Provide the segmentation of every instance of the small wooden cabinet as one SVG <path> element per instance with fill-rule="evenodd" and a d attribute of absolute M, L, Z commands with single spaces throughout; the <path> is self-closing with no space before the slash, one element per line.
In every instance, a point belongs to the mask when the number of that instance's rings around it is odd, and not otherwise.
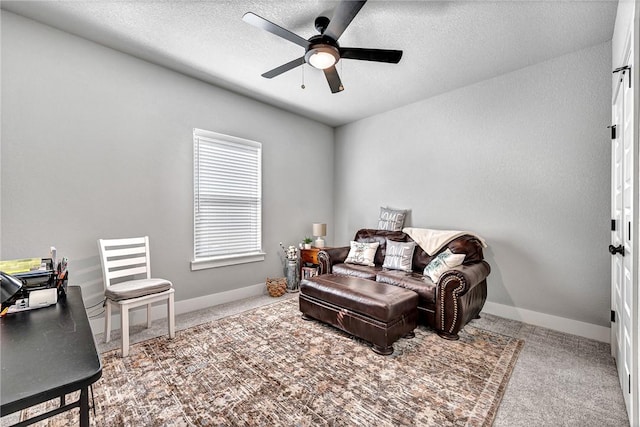
<path fill-rule="evenodd" d="M 322 249 L 314 247 L 313 247 L 310 249 L 301 249 L 300 251 L 301 263 L 303 267 L 306 264 L 310 264 L 319 265 L 317 256 L 319 251 Z"/>
<path fill-rule="evenodd" d="M 303 279 L 307 278 L 312 277 L 318 274 L 318 269 L 319 265 L 318 258 L 318 252 L 326 248 L 311 247 L 311 249 L 300 249 L 300 278 Z"/>

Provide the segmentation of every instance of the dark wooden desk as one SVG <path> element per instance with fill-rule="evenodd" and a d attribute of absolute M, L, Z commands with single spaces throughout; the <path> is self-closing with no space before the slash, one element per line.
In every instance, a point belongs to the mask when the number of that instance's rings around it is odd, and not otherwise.
<path fill-rule="evenodd" d="M 0 414 L 3 416 L 55 398 L 60 398 L 60 407 L 26 421 L 24 426 L 76 407 L 80 407 L 80 426 L 89 426 L 89 386 L 102 376 L 102 366 L 84 306 L 80 286 L 68 287 L 66 300 L 60 300 L 56 305 L 8 315 L 0 320 L 0 359 L 1 375 L 0 398 Z M 80 400 L 66 404 L 64 396 L 80 389 Z"/>

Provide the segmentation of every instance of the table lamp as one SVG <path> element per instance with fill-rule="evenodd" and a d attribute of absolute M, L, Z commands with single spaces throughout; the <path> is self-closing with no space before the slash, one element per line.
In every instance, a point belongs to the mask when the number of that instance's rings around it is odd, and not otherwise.
<path fill-rule="evenodd" d="M 323 238 L 327 233 L 326 234 L 327 227 L 326 229 L 326 224 L 322 223 L 314 223 L 313 226 L 313 234 L 316 238 L 315 243 L 314 241 L 314 246 L 318 248 L 323 248 L 325 243 Z"/>

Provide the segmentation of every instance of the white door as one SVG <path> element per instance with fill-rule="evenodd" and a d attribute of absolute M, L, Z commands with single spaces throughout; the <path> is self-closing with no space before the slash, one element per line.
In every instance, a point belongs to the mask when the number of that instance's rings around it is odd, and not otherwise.
<path fill-rule="evenodd" d="M 622 94 L 619 83 L 614 88 L 612 112 L 612 148 L 611 159 L 612 163 L 611 190 L 612 197 L 611 212 L 612 223 L 611 232 L 611 243 L 609 250 L 612 254 L 611 261 L 612 289 L 611 302 L 612 306 L 611 341 L 611 348 L 612 354 L 616 360 L 624 353 L 619 348 L 621 332 L 620 328 L 621 324 L 618 320 L 620 312 L 619 308 L 622 302 L 623 257 L 614 255 L 623 247 L 624 240 L 622 223 L 623 209 L 623 147 L 622 143 L 619 117 L 622 109 Z"/>
<path fill-rule="evenodd" d="M 633 127 L 633 93 L 630 87 L 631 74 L 628 69 L 617 73 L 617 78 L 614 84 L 612 114 L 615 136 L 612 141 L 612 220 L 613 218 L 610 250 L 612 257 L 612 309 L 615 313 L 611 326 L 612 335 L 611 340 L 612 353 L 616 360 L 619 378 L 630 420 L 634 419 L 632 379 L 635 367 L 633 323 L 635 318 L 634 305 L 634 285 L 636 278 L 636 262 L 635 257 L 638 234 L 635 229 L 638 223 L 635 219 L 635 205 L 638 199 L 634 192 L 637 174 L 634 163 L 637 152 L 634 142 Z M 631 45 L 630 43 L 625 56 L 628 65 L 632 65 Z"/>

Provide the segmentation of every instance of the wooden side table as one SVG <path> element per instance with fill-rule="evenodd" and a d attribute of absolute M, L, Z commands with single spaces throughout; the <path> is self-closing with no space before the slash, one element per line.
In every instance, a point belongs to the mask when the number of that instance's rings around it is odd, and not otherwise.
<path fill-rule="evenodd" d="M 327 248 L 328 247 L 321 248 L 313 247 L 312 245 L 311 249 L 300 249 L 300 278 L 302 279 L 310 277 L 317 275 L 318 271 L 319 264 L 318 259 L 318 252 Z"/>

